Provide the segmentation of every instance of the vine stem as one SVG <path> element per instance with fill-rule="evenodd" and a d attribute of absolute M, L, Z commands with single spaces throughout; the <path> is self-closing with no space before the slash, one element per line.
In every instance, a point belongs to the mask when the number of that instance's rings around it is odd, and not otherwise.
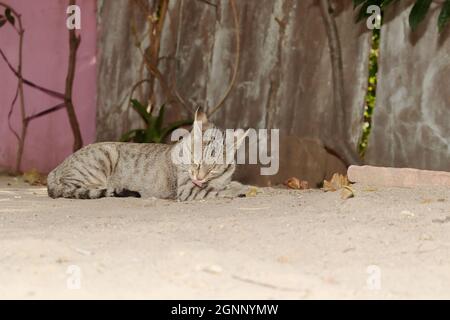
<path fill-rule="evenodd" d="M 347 128 L 350 128 L 350 122 L 347 116 L 345 96 L 344 81 L 343 61 L 341 45 L 336 23 L 332 11 L 330 0 L 319 0 L 320 7 L 328 40 L 332 70 L 333 84 L 334 106 L 336 115 L 335 126 L 336 130 L 343 139 L 343 141 L 338 141 L 334 138 L 330 138 L 331 143 L 327 142 L 325 144 L 327 150 L 331 150 L 333 154 L 340 158 L 347 166 L 354 164 L 359 164 L 361 160 L 356 151 L 351 145 Z"/>
<path fill-rule="evenodd" d="M 214 106 L 208 114 L 208 117 L 212 116 L 216 112 L 223 106 L 223 104 L 231 92 L 235 84 L 237 77 L 240 61 L 240 41 L 241 43 L 240 36 L 240 23 L 235 0 L 230 0 L 230 4 L 232 9 L 234 23 L 235 33 L 235 39 L 236 43 L 235 44 L 236 48 L 235 61 L 234 65 L 232 78 L 228 87 L 224 95 L 219 101 L 216 106 Z"/>
<path fill-rule="evenodd" d="M 74 152 L 78 150 L 83 146 L 83 142 L 80 129 L 75 110 L 73 103 L 72 95 L 76 66 L 76 59 L 77 53 L 81 40 L 81 36 L 77 36 L 75 29 L 69 29 L 69 61 L 67 74 L 66 78 L 65 95 L 64 101 L 66 105 L 66 109 L 74 138 L 73 147 Z M 68 5 L 76 5 L 76 0 L 70 0 Z"/>
<path fill-rule="evenodd" d="M 12 114 L 15 102 L 19 98 L 20 108 L 20 113 L 22 126 L 20 135 L 15 132 L 10 123 L 10 128 L 18 141 L 18 146 L 14 173 L 18 175 L 21 171 L 21 166 L 24 150 L 26 136 L 29 122 L 44 115 L 46 115 L 65 107 L 68 113 L 69 119 L 74 137 L 74 141 L 73 152 L 82 147 L 83 144 L 78 121 L 76 117 L 72 100 L 72 91 L 76 66 L 76 54 L 81 40 L 80 36 L 77 36 L 74 29 L 69 31 L 69 48 L 70 46 L 68 73 L 66 79 L 66 87 L 64 95 L 55 91 L 39 86 L 23 78 L 23 53 L 24 35 L 25 31 L 22 24 L 21 14 L 9 5 L 0 0 L 0 7 L 11 10 L 10 11 L 17 21 L 17 26 L 14 24 L 13 26 L 19 37 L 18 65 L 17 70 L 10 64 L 5 54 L 0 49 L 0 55 L 5 61 L 10 69 L 18 79 L 18 83 L 15 97 L 13 100 L 8 117 L 8 122 Z M 33 116 L 27 117 L 26 115 L 24 91 L 24 84 L 28 85 L 45 93 L 51 96 L 59 98 L 64 100 L 64 104 L 59 104 L 56 106 L 43 111 Z M 69 0 L 69 5 L 75 5 L 77 0 Z"/>
<path fill-rule="evenodd" d="M 8 5 L 0 1 L 0 7 L 7 9 L 12 13 L 17 20 L 18 26 L 13 25 L 19 37 L 18 65 L 17 72 L 18 83 L 17 87 L 18 97 L 19 97 L 20 111 L 22 126 L 20 136 L 16 135 L 19 143 L 17 151 L 15 169 L 16 174 L 20 173 L 26 135 L 27 133 L 28 123 L 26 119 L 25 100 L 23 86 L 23 78 L 22 74 L 23 66 L 23 42 L 25 30 L 23 28 L 21 16 L 15 9 Z"/>

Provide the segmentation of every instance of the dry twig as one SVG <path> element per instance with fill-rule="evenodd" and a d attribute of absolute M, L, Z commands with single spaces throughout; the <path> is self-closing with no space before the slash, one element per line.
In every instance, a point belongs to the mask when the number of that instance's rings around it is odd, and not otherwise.
<path fill-rule="evenodd" d="M 335 20 L 331 9 L 330 0 L 320 0 L 320 6 L 328 39 L 330 52 L 330 56 L 332 68 L 333 86 L 334 101 L 337 118 L 335 122 L 336 128 L 340 135 L 345 138 L 345 141 L 335 141 L 334 138 L 330 138 L 332 141 L 332 146 L 327 146 L 327 150 L 330 150 L 348 165 L 353 164 L 359 164 L 361 161 L 356 151 L 350 144 L 347 130 L 350 126 L 349 120 L 347 116 L 346 108 L 344 84 L 344 80 L 343 61 L 340 40 Z"/>
<path fill-rule="evenodd" d="M 72 92 L 75 73 L 76 67 L 76 59 L 77 51 L 79 47 L 81 40 L 81 36 L 77 36 L 74 28 L 69 31 L 69 50 L 70 48 L 69 57 L 68 71 L 67 73 L 65 91 L 65 97 L 64 99 L 69 120 L 73 134 L 74 138 L 73 149 L 74 152 L 81 148 L 83 144 L 81 133 L 78 121 L 76 115 L 73 103 L 72 96 Z M 76 0 L 70 0 L 68 5 L 76 5 Z"/>
<path fill-rule="evenodd" d="M 235 0 L 229 0 L 232 10 L 234 23 L 235 33 L 235 39 L 236 43 L 235 44 L 236 48 L 235 61 L 232 78 L 228 87 L 223 97 L 219 101 L 216 106 L 214 106 L 208 114 L 208 117 L 212 116 L 216 112 L 223 106 L 223 104 L 231 92 L 235 84 L 238 72 L 239 65 L 240 61 L 240 25 L 239 18 L 236 6 Z"/>

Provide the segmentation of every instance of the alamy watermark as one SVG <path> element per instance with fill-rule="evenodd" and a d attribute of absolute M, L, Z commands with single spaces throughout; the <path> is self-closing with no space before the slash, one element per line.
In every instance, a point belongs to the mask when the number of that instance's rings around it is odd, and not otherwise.
<path fill-rule="evenodd" d="M 227 129 L 224 134 L 219 130 L 212 128 L 203 131 L 201 121 L 195 121 L 192 132 L 181 128 L 174 131 L 171 136 L 171 141 L 179 141 L 181 137 L 186 140 L 176 145 L 175 150 L 172 154 L 172 159 L 173 163 L 186 165 L 203 163 L 210 164 L 259 164 L 263 166 L 260 170 L 261 175 L 274 175 L 278 173 L 279 167 L 279 129 L 249 129 L 245 131 L 241 129 Z M 204 149 L 205 139 L 208 141 L 207 145 Z M 246 146 L 248 146 L 248 152 Z"/>
<path fill-rule="evenodd" d="M 81 284 L 82 274 L 81 269 L 79 266 L 75 265 L 71 265 L 67 267 L 66 272 L 68 276 L 66 280 L 66 285 L 67 289 L 72 290 L 77 290 L 81 289 Z"/>
<path fill-rule="evenodd" d="M 72 30 L 74 29 L 79 30 L 81 29 L 81 10 L 79 6 L 77 5 L 72 5 L 67 7 L 66 12 L 69 16 L 67 17 L 66 22 L 67 29 Z"/>
<path fill-rule="evenodd" d="M 381 290 L 381 269 L 379 266 L 375 265 L 371 265 L 367 267 L 366 272 L 368 275 L 366 282 L 367 289 L 373 291 Z"/>
<path fill-rule="evenodd" d="M 366 25 L 369 30 L 379 29 L 378 30 L 381 28 L 381 10 L 380 6 L 376 5 L 369 5 L 367 9 L 366 13 L 371 15 L 367 18 Z"/>

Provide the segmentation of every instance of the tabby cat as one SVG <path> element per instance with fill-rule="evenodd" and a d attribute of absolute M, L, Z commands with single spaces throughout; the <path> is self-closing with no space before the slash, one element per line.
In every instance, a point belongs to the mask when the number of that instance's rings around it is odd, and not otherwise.
<path fill-rule="evenodd" d="M 226 158 L 227 152 L 233 156 L 245 138 L 245 134 L 241 134 L 235 137 L 232 144 L 232 149 L 226 147 L 225 139 L 215 139 L 221 136 L 223 132 L 209 123 L 204 115 L 197 121 L 197 112 L 192 131 L 180 141 L 172 145 L 160 144 L 145 144 L 110 142 L 98 143 L 86 146 L 70 156 L 48 175 L 48 195 L 53 198 L 95 199 L 105 197 L 125 197 L 130 196 L 147 198 L 154 197 L 165 199 L 176 199 L 181 201 L 220 197 L 234 197 L 244 195 L 247 188 L 239 183 L 231 181 L 235 168 L 235 162 L 218 161 Z M 204 136 L 201 140 L 202 149 L 198 162 L 194 154 L 194 141 L 198 141 L 198 136 Z M 180 152 L 191 155 L 192 161 L 187 162 L 173 161 Z"/>

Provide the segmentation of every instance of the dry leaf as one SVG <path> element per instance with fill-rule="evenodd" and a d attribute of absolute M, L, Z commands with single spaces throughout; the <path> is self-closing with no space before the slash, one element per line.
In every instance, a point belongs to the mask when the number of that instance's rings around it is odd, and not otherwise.
<path fill-rule="evenodd" d="M 414 213 L 408 210 L 402 210 L 400 214 L 404 216 L 410 217 L 414 217 L 415 215 Z"/>
<path fill-rule="evenodd" d="M 280 256 L 277 258 L 277 262 L 284 264 L 288 263 L 292 260 L 287 256 Z"/>
<path fill-rule="evenodd" d="M 288 188 L 293 189 L 300 190 L 309 189 L 309 184 L 307 181 L 301 180 L 295 177 L 292 177 L 287 180 L 284 183 Z"/>
<path fill-rule="evenodd" d="M 289 188 L 292 189 L 300 189 L 300 180 L 298 178 L 292 177 L 290 178 L 283 183 Z"/>
<path fill-rule="evenodd" d="M 324 180 L 323 187 L 324 191 L 336 191 L 344 187 L 345 186 L 349 186 L 350 184 L 348 179 L 347 176 L 338 173 L 334 173 L 330 181 Z"/>
<path fill-rule="evenodd" d="M 308 181 L 302 180 L 301 179 L 300 185 L 301 189 L 309 189 L 309 185 Z"/>
<path fill-rule="evenodd" d="M 255 197 L 257 195 L 258 191 L 259 190 L 255 187 L 250 187 L 246 194 L 245 193 L 246 197 Z"/>
<path fill-rule="evenodd" d="M 23 177 L 24 181 L 30 184 L 35 186 L 40 185 L 46 185 L 46 176 L 45 176 L 41 174 L 35 169 L 34 168 L 30 170 L 23 173 Z"/>
<path fill-rule="evenodd" d="M 354 191 L 351 187 L 347 186 L 345 186 L 342 188 L 341 195 L 341 199 L 345 200 L 351 198 L 353 198 L 355 195 Z"/>

